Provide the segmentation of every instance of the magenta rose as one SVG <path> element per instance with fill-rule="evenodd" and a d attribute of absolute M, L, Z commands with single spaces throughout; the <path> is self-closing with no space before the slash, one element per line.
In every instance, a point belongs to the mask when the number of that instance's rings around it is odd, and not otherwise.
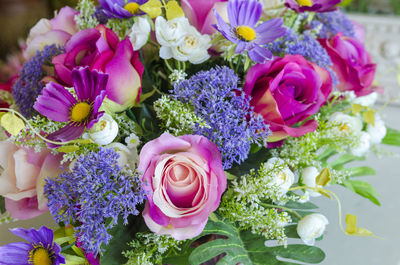
<path fill-rule="evenodd" d="M 54 57 L 52 61 L 55 66 L 56 75 L 58 80 L 68 86 L 72 86 L 72 80 L 71 75 L 73 68 L 81 66 L 89 66 L 91 70 L 97 70 L 109 74 L 106 90 L 106 94 L 107 98 L 104 102 L 115 112 L 123 111 L 138 102 L 140 96 L 142 83 L 143 66 L 139 59 L 139 53 L 133 50 L 131 42 L 127 39 L 120 41 L 117 35 L 111 30 L 99 24 L 95 29 L 85 29 L 72 36 L 65 46 L 65 53 Z"/>
<path fill-rule="evenodd" d="M 178 240 L 188 239 L 199 235 L 205 227 L 209 215 L 218 208 L 222 194 L 226 188 L 227 179 L 222 166 L 221 155 L 216 145 L 206 138 L 198 135 L 188 135 L 177 137 L 165 133 L 158 138 L 147 143 L 141 150 L 138 170 L 143 173 L 143 183 L 147 196 L 147 200 L 143 214 L 144 219 L 150 230 L 158 234 L 168 234 Z"/>
<path fill-rule="evenodd" d="M 197 30 L 203 34 L 213 34 L 216 30 L 212 25 L 217 23 L 213 10 L 214 9 L 220 14 L 227 19 L 227 4 L 228 0 L 201 0 L 203 1 L 195 0 L 182 0 L 181 3 L 182 8 L 186 16 L 189 20 L 191 25 L 193 25 Z"/>
<path fill-rule="evenodd" d="M 319 124 L 314 120 L 310 120 L 297 127 L 293 126 L 299 122 L 303 121 L 312 115 L 317 113 L 322 105 L 325 103 L 332 90 L 332 79 L 327 70 L 316 65 L 308 61 L 300 55 L 287 55 L 283 58 L 277 57 L 263 64 L 257 64 L 250 69 L 246 77 L 244 88 L 244 92 L 252 98 L 250 104 L 254 107 L 254 111 L 262 116 L 267 124 L 269 124 L 272 134 L 268 139 L 269 142 L 278 142 L 289 136 L 298 137 L 315 130 Z"/>
<path fill-rule="evenodd" d="M 76 14 L 79 14 L 75 10 L 67 6 L 60 9 L 59 13 L 51 20 L 43 19 L 39 20 L 35 26 L 30 29 L 29 35 L 26 42 L 27 46 L 24 52 L 24 57 L 28 60 L 34 56 L 38 50 L 40 51 L 47 45 L 55 44 L 59 46 L 64 46 L 66 42 L 70 39 L 72 35 L 79 31 L 74 18 Z"/>
<path fill-rule="evenodd" d="M 0 179 L 0 195 L 5 197 L 5 206 L 11 217 L 23 220 L 33 218 L 47 211 L 47 200 L 43 194 L 43 189 L 45 182 L 45 178 L 50 177 L 55 177 L 62 172 L 60 168 L 60 162 L 63 155 L 56 155 L 51 154 L 50 150 L 44 150 L 37 153 L 31 149 L 19 147 L 10 141 L 0 141 L 0 165 L 3 169 Z"/>
<path fill-rule="evenodd" d="M 319 39 L 320 44 L 325 48 L 329 55 L 333 64 L 332 68 L 338 77 L 339 83 L 336 87 L 341 91 L 353 91 L 358 96 L 366 96 L 374 91 L 372 84 L 374 79 L 376 68 L 376 64 L 372 63 L 372 59 L 366 50 L 364 46 L 359 40 L 349 37 L 344 36 L 340 33 L 339 33 L 330 39 Z"/>

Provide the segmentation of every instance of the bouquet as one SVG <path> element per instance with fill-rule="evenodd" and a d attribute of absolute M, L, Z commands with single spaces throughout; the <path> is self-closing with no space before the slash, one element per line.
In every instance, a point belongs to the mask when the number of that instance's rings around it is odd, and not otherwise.
<path fill-rule="evenodd" d="M 357 217 L 353 213 L 342 217 L 340 199 L 329 187 L 341 185 L 379 205 L 378 194 L 370 184 L 354 177 L 376 174 L 369 166 L 353 166 L 351 162 L 364 159 L 370 151 L 382 153 L 382 144 L 400 145 L 400 132 L 387 128 L 374 103 L 383 89 L 374 83 L 375 65 L 363 44 L 364 30 L 339 10 L 341 0 L 169 0 L 99 0 L 97 5 L 90 0 L 81 0 L 75 8 L 63 7 L 50 19 L 40 19 L 30 32 L 19 53 L 1 67 L 0 120 L 1 127 L 0 160 L 2 171 L 0 178 L 1 222 L 30 219 L 49 211 L 59 226 L 34 229 L 15 228 L 9 231 L 27 241 L 0 246 L 0 264 L 177 264 L 230 264 L 316 264 L 324 261 L 325 253 L 314 244 L 322 238 L 329 221 L 311 200 L 322 195 L 337 202 L 341 230 L 349 236 L 375 236 L 372 232 L 357 225 Z"/>

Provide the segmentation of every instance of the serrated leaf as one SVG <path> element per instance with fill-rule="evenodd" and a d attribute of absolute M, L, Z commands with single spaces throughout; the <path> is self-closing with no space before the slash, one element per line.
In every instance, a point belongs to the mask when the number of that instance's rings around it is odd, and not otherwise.
<path fill-rule="evenodd" d="M 65 145 L 63 146 L 62 146 L 56 149 L 58 152 L 65 153 L 69 153 L 74 152 L 78 150 L 79 150 L 79 146 L 75 145 Z"/>
<path fill-rule="evenodd" d="M 345 168 L 346 172 L 348 172 L 350 177 L 367 176 L 369 176 L 376 175 L 376 171 L 372 168 L 367 166 L 362 166 L 364 167 L 359 167 Z"/>
<path fill-rule="evenodd" d="M 325 186 L 332 180 L 331 175 L 329 168 L 324 168 L 316 178 L 316 184 L 321 186 Z"/>
<path fill-rule="evenodd" d="M 371 124 L 373 126 L 375 126 L 375 111 L 371 109 L 370 110 L 363 112 L 363 114 L 362 115 L 366 123 Z"/>
<path fill-rule="evenodd" d="M 168 1 L 166 7 L 166 14 L 167 20 L 171 20 L 176 18 L 184 16 L 184 13 L 182 9 L 176 1 Z"/>
<path fill-rule="evenodd" d="M 400 131 L 391 128 L 387 128 L 387 132 L 385 136 L 382 141 L 383 144 L 396 146 L 400 146 Z"/>
<path fill-rule="evenodd" d="M 140 10 L 141 10 L 147 14 L 153 19 L 162 14 L 162 9 L 161 11 L 162 3 L 158 0 L 150 0 L 144 4 L 140 6 Z"/>
<path fill-rule="evenodd" d="M 205 228 L 199 237 L 210 235 L 219 235 L 224 237 L 203 244 L 193 250 L 189 257 L 188 264 L 194 265 L 198 265 L 224 253 L 224 257 L 215 264 L 220 265 L 230 265 L 240 263 L 247 265 L 273 265 L 296 264 L 295 261 L 305 262 L 313 264 L 320 263 L 325 257 L 324 251 L 316 247 L 304 245 L 289 245 L 286 247 L 282 246 L 266 247 L 264 243 L 265 237 L 253 234 L 249 231 L 241 231 L 232 224 L 220 218 L 217 222 L 209 220 Z M 280 261 L 277 257 L 292 259 L 295 262 L 290 262 Z"/>
<path fill-rule="evenodd" d="M 372 186 L 372 185 L 364 181 L 356 180 L 343 180 L 343 185 L 351 190 L 356 193 L 368 199 L 373 203 L 379 206 L 381 205 L 377 198 L 375 197 L 379 197 L 379 195 L 376 191 Z"/>
<path fill-rule="evenodd" d="M 9 133 L 14 136 L 17 136 L 20 132 L 25 126 L 24 122 L 18 117 L 15 114 L 11 113 L 6 113 L 2 115 L 0 121 L 1 126 Z"/>

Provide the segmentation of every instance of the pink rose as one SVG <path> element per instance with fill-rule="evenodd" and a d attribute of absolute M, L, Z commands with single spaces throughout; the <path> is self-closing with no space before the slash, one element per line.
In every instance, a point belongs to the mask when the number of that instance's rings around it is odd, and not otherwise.
<path fill-rule="evenodd" d="M 131 42 L 127 39 L 120 41 L 117 35 L 111 30 L 99 24 L 95 29 L 86 29 L 79 32 L 73 36 L 66 44 L 65 49 L 65 53 L 54 57 L 52 61 L 54 64 L 57 77 L 64 85 L 72 86 L 72 80 L 71 75 L 73 68 L 81 66 L 88 66 L 92 69 L 109 74 L 106 90 L 106 95 L 108 100 L 104 101 L 112 107 L 114 112 L 119 112 L 133 106 L 139 99 L 141 91 L 142 81 L 142 76 L 144 68 L 142 64 L 139 60 L 139 53 L 133 50 Z"/>
<path fill-rule="evenodd" d="M 374 78 L 376 69 L 376 64 L 372 63 L 372 59 L 362 43 L 358 40 L 353 38 L 344 36 L 340 33 L 339 33 L 330 39 L 320 39 L 319 42 L 327 51 L 333 64 L 332 68 L 338 77 L 339 83 L 336 88 L 342 91 L 353 91 L 358 96 L 364 96 L 373 92 L 375 88 L 371 87 Z"/>
<path fill-rule="evenodd" d="M 138 170 L 143 173 L 144 189 L 147 195 L 147 200 L 143 214 L 144 219 L 149 229 L 158 234 L 168 234 L 178 240 L 188 239 L 199 235 L 206 225 L 209 215 L 218 208 L 222 194 L 226 188 L 227 179 L 222 166 L 221 155 L 216 145 L 203 136 L 195 135 L 188 135 L 177 137 L 165 133 L 158 138 L 147 143 L 141 151 Z"/>
<path fill-rule="evenodd" d="M 5 197 L 5 205 L 7 210 L 13 218 L 25 220 L 35 217 L 47 211 L 47 201 L 43 194 L 43 187 L 45 183 L 45 178 L 50 177 L 54 177 L 61 172 L 60 166 L 61 156 L 55 156 L 51 154 L 49 150 L 42 151 L 37 153 L 30 149 L 18 147 L 12 142 L 6 140 L 0 142 L 0 165 L 4 170 L 0 177 L 0 195 Z"/>
<path fill-rule="evenodd" d="M 227 14 L 227 4 L 228 0 L 201 0 L 203 1 L 195 0 L 182 0 L 181 3 L 182 8 L 186 16 L 189 20 L 191 25 L 193 25 L 200 33 L 205 34 L 213 34 L 216 30 L 212 25 L 217 23 L 213 10 L 214 9 L 225 18 L 226 21 L 228 21 Z"/>
<path fill-rule="evenodd" d="M 314 120 L 310 120 L 306 122 L 301 126 L 295 127 L 297 123 L 303 121 L 312 115 L 317 113 L 322 105 L 326 102 L 328 97 L 332 90 L 332 79 L 327 70 L 316 65 L 308 61 L 300 55 L 287 55 L 283 58 L 277 57 L 263 64 L 257 64 L 250 69 L 247 75 L 243 91 L 251 97 L 250 104 L 254 107 L 254 111 L 263 116 L 265 123 L 269 124 L 273 133 L 268 139 L 269 142 L 275 142 L 280 141 L 289 136 L 298 137 L 315 130 L 319 124 Z"/>
<path fill-rule="evenodd" d="M 33 57 L 36 53 L 36 51 L 41 51 L 46 45 L 50 45 L 55 44 L 59 46 L 64 46 L 66 42 L 70 39 L 72 35 L 78 32 L 78 28 L 74 19 L 75 15 L 79 13 L 75 11 L 75 10 L 67 6 L 60 10 L 58 14 L 51 20 L 45 19 L 41 19 L 30 31 L 27 40 L 27 46 L 24 52 L 24 57 L 28 60 Z"/>

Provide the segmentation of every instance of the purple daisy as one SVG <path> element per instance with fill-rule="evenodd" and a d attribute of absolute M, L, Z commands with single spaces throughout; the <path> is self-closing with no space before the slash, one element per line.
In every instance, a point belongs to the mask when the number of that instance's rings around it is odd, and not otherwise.
<path fill-rule="evenodd" d="M 286 1 L 285 5 L 298 13 L 302 13 L 306 11 L 317 12 L 321 13 L 324 12 L 328 12 L 333 11 L 337 9 L 336 5 L 342 2 L 342 0 L 286 0 Z"/>
<path fill-rule="evenodd" d="M 60 246 L 53 241 L 53 230 L 43 226 L 38 231 L 32 228 L 28 230 L 21 228 L 10 229 L 10 232 L 28 241 L 30 243 L 22 242 L 12 243 L 4 246 L 0 246 L 0 264 L 5 265 L 52 265 L 65 264 L 65 258 L 60 254 L 61 250 Z"/>
<path fill-rule="evenodd" d="M 237 44 L 235 53 L 240 54 L 246 50 L 250 58 L 255 62 L 262 63 L 273 56 L 271 52 L 263 46 L 284 35 L 287 30 L 282 26 L 283 22 L 283 18 L 275 18 L 267 21 L 257 26 L 256 25 L 262 13 L 262 4 L 255 0 L 230 0 L 227 7 L 229 24 L 225 23 L 221 16 L 214 10 L 215 15 L 217 19 L 218 25 L 212 25 L 228 40 Z"/>
<path fill-rule="evenodd" d="M 140 6 L 148 1 L 149 0 L 128 0 L 127 2 L 123 0 L 99 0 L 99 2 L 103 9 L 103 11 L 108 17 L 113 18 L 117 18 L 122 19 L 144 14 L 144 13 L 140 11 Z"/>
<path fill-rule="evenodd" d="M 106 92 L 106 87 L 108 79 L 108 75 L 94 71 L 90 71 L 88 67 L 72 70 L 72 81 L 74 89 L 76 93 L 76 98 L 65 88 L 57 83 L 51 82 L 42 90 L 42 94 L 37 98 L 34 107 L 39 113 L 56 122 L 69 122 L 66 126 L 59 130 L 46 136 L 49 140 L 65 142 L 76 139 L 81 136 L 86 128 L 89 129 L 100 119 L 104 112 L 99 112 L 99 109 L 104 99 Z"/>

